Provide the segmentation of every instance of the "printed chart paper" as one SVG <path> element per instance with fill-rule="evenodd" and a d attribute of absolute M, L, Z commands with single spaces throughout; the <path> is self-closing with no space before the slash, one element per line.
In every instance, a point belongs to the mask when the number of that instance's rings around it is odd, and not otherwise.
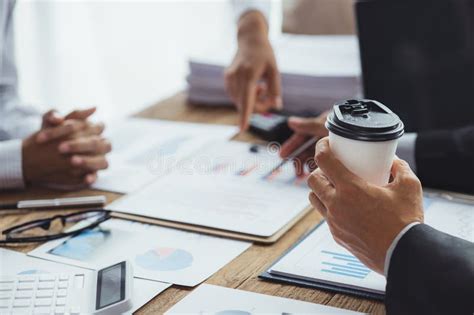
<path fill-rule="evenodd" d="M 187 286 L 194 286 L 205 280 L 247 249 L 251 243 L 226 239 L 134 222 L 112 219 L 101 224 L 100 228 L 89 230 L 70 238 L 51 241 L 30 252 L 28 255 L 90 269 L 127 259 L 133 263 L 135 277 Z"/>
<path fill-rule="evenodd" d="M 335 242 L 329 230 L 327 223 L 324 223 L 312 233 L 281 260 L 271 268 L 270 273 L 280 275 L 289 276 L 306 280 L 319 280 L 323 282 L 340 285 L 342 283 L 351 288 L 363 288 L 368 291 L 382 294 L 385 290 L 386 281 L 384 276 L 372 271 L 364 265 L 354 256 L 348 251 Z"/>
<path fill-rule="evenodd" d="M 153 119 L 129 118 L 125 120 L 113 123 L 106 131 L 105 135 L 112 142 L 112 152 L 108 155 L 109 165 L 108 169 L 99 173 L 98 181 L 93 186 L 93 188 L 121 193 L 131 193 L 164 174 L 180 160 L 210 141 L 229 139 L 237 133 L 237 127 L 230 126 L 176 122 Z"/>
<path fill-rule="evenodd" d="M 270 269 L 271 274 L 286 276 L 306 280 L 312 280 L 354 288 L 376 293 L 385 294 L 386 278 L 370 270 L 348 251 L 336 243 L 330 233 L 328 226 L 325 222 L 315 230 Z M 425 223 L 443 232 L 474 242 L 474 208 L 472 204 L 448 201 L 437 198 L 424 197 Z"/>
<path fill-rule="evenodd" d="M 288 163 L 278 171 L 269 173 L 281 160 L 276 152 L 270 148 L 260 147 L 257 153 L 251 152 L 249 144 L 237 142 L 216 142 L 207 148 L 193 155 L 193 159 L 186 159 L 178 168 L 139 191 L 119 199 L 109 206 L 110 210 L 140 215 L 177 222 L 202 226 L 264 237 L 272 236 L 302 212 L 308 204 L 308 189 L 305 178 L 296 177 L 292 163 Z"/>
<path fill-rule="evenodd" d="M 30 257 L 22 253 L 0 248 L 0 275 L 38 274 L 39 273 L 85 273 L 83 274 L 92 273 L 92 271 L 72 266 Z M 147 303 L 153 298 L 171 286 L 171 284 L 134 278 L 133 299 L 133 306 L 131 312 L 126 314 L 131 314 Z"/>
<path fill-rule="evenodd" d="M 313 314 L 317 315 L 352 314 L 363 314 L 360 313 L 317 304 L 290 299 L 260 294 L 205 284 L 203 284 L 179 302 L 167 312 L 164 314 L 198 314 L 229 315 L 275 314 L 283 315 L 288 314 Z"/>

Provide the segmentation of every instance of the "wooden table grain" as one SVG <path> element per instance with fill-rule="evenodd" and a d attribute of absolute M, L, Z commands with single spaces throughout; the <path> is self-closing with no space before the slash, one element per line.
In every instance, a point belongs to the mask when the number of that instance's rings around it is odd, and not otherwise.
<path fill-rule="evenodd" d="M 207 280 L 206 283 L 227 287 L 322 304 L 357 311 L 374 314 L 385 314 L 383 303 L 325 291 L 273 283 L 258 279 L 258 275 L 263 271 L 303 235 L 316 225 L 322 218 L 314 211 L 308 214 L 301 220 L 278 241 L 272 245 L 254 245 Z M 237 113 L 232 108 L 217 108 L 187 104 L 185 93 L 179 93 L 137 114 L 138 117 L 156 118 L 179 121 L 198 122 L 235 125 L 238 121 Z M 23 191 L 0 192 L 0 202 L 4 202 L 25 199 L 67 197 L 102 194 L 107 196 L 109 202 L 119 198 L 119 194 L 87 189 L 75 192 L 60 192 L 42 188 L 29 188 Z M 163 313 L 192 291 L 192 289 L 178 286 L 173 286 L 160 294 L 136 312 L 138 315 Z M 0 213 L 0 230 L 22 222 L 49 216 L 59 211 L 12 211 Z M 26 252 L 33 249 L 35 245 L 9 247 L 17 251 Z M 237 140 L 255 140 L 250 134 L 243 134 L 236 137 Z"/>

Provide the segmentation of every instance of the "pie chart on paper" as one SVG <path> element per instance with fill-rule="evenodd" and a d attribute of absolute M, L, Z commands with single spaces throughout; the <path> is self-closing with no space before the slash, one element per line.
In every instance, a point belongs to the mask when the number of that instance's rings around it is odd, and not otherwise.
<path fill-rule="evenodd" d="M 172 271 L 181 270 L 191 266 L 193 261 L 193 255 L 186 250 L 180 249 L 161 247 L 157 248 L 151 249 L 140 255 L 137 255 L 135 259 L 137 265 L 144 269 L 156 271 Z"/>

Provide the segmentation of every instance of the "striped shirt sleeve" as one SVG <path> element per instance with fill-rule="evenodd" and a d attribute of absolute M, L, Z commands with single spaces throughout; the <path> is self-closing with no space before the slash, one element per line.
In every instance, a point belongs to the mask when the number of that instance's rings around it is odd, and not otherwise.
<path fill-rule="evenodd" d="M 24 188 L 23 174 L 22 169 L 22 140 L 10 140 L 0 142 L 0 191 L 10 189 L 17 189 Z"/>

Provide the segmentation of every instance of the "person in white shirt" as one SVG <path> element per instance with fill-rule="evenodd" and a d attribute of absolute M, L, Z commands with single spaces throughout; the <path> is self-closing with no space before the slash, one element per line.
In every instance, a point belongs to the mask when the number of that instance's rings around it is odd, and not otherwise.
<path fill-rule="evenodd" d="M 42 116 L 39 112 L 32 107 L 22 104 L 18 97 L 17 86 L 17 73 L 14 58 L 13 25 L 13 12 L 15 4 L 15 0 L 2 0 L 0 4 L 0 190 L 23 188 L 27 185 L 45 185 L 58 188 L 74 188 L 92 184 L 96 180 L 98 171 L 108 167 L 105 155 L 112 149 L 110 143 L 101 136 L 104 129 L 104 124 L 91 122 L 87 119 L 95 112 L 95 108 L 75 111 L 63 117 L 52 110 Z"/>

